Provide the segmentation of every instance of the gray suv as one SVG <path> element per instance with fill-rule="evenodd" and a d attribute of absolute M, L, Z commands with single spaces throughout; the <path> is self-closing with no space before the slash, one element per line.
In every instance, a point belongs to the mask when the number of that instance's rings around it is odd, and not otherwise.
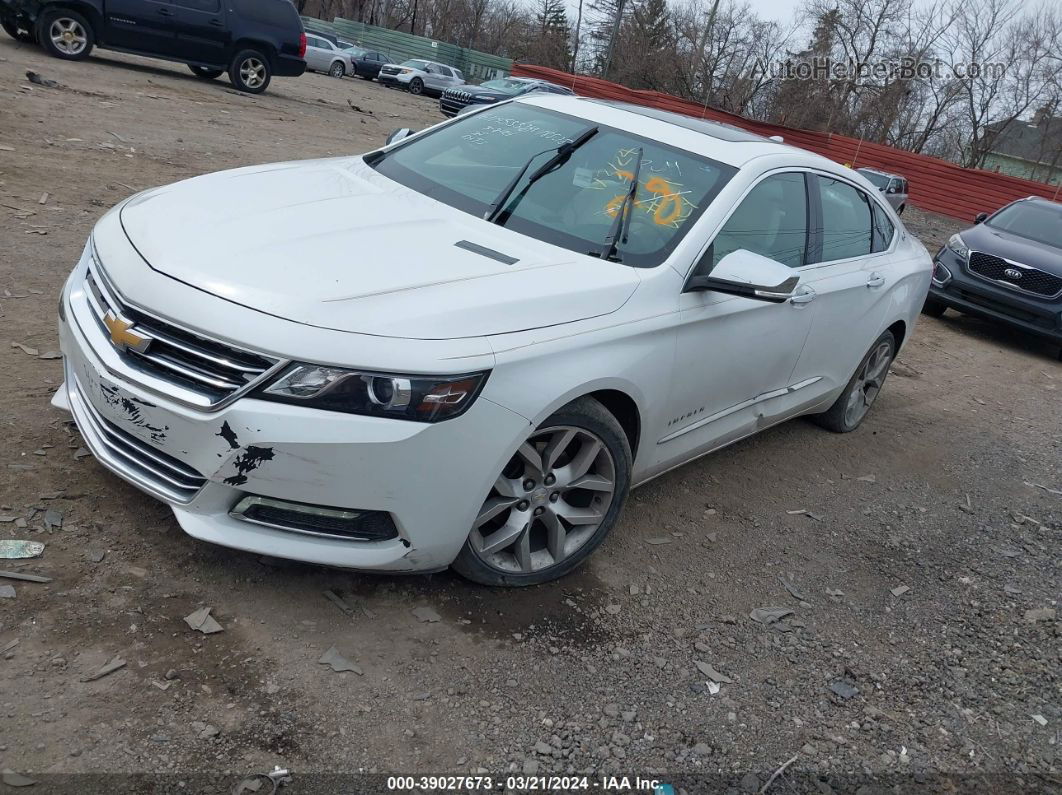
<path fill-rule="evenodd" d="M 900 215 L 905 208 L 909 193 L 907 181 L 904 177 L 870 168 L 858 168 L 857 171 L 867 179 L 884 194 L 885 199 L 895 210 Z"/>

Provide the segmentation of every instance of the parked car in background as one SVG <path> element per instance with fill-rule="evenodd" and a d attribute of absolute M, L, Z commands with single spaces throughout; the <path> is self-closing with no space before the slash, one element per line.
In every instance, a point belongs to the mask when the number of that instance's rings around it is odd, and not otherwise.
<path fill-rule="evenodd" d="M 405 88 L 414 95 L 426 94 L 432 96 L 438 96 L 448 88 L 463 84 L 465 80 L 461 71 L 447 65 L 420 59 L 411 59 L 399 64 L 386 64 L 382 66 L 377 79 L 384 85 Z"/>
<path fill-rule="evenodd" d="M 100 218 L 62 290 L 57 312 L 65 378 L 52 403 L 72 413 L 85 445 L 105 467 L 171 507 L 181 527 L 194 537 L 259 554 L 376 571 L 434 571 L 451 564 L 468 578 L 491 585 L 534 585 L 562 576 L 583 562 L 617 525 L 630 488 L 708 452 L 796 416 L 813 415 L 829 431 L 857 430 L 880 394 L 892 360 L 913 331 L 931 276 L 931 257 L 880 196 L 849 170 L 815 154 L 714 123 L 638 106 L 535 93 L 460 117 L 361 156 L 239 168 L 137 193 Z M 794 447 L 786 472 L 806 464 Z"/>
<path fill-rule="evenodd" d="M 509 77 L 487 81 L 477 86 L 465 85 L 447 89 L 440 95 L 440 109 L 444 116 L 451 117 L 459 113 L 461 109 L 469 105 L 485 105 L 538 91 L 572 96 L 574 92 L 567 88 L 544 80 L 529 78 Z"/>
<path fill-rule="evenodd" d="M 973 226 L 955 235 L 936 253 L 933 280 L 923 312 L 939 318 L 950 308 L 1006 324 L 1062 344 L 1062 204 L 1038 197 L 1031 197 L 1010 203 L 991 215 L 980 213 Z"/>
<path fill-rule="evenodd" d="M 352 76 L 358 76 L 370 80 L 376 78 L 384 65 L 390 63 L 392 59 L 385 53 L 356 46 L 345 48 L 344 52 L 348 55 L 353 69 Z"/>
<path fill-rule="evenodd" d="M 897 214 L 902 214 L 905 208 L 909 193 L 907 180 L 903 177 L 871 168 L 864 167 L 855 169 L 870 181 L 883 194 L 890 205 L 896 210 Z"/>
<path fill-rule="evenodd" d="M 306 36 L 299 16 L 290 0 L 181 0 L 162 2 L 145 0 L 0 0 L 0 21 L 6 31 L 31 31 L 44 50 L 55 57 L 73 61 L 88 57 L 94 46 L 187 64 L 198 78 L 213 79 L 227 71 L 235 88 L 252 94 L 264 91 L 273 76 L 299 76 L 305 71 Z"/>
<path fill-rule="evenodd" d="M 334 77 L 341 78 L 348 74 L 353 74 L 353 67 L 346 50 L 340 48 L 331 41 L 312 32 L 306 34 L 307 46 L 306 44 L 305 58 L 307 70 L 326 73 Z"/>

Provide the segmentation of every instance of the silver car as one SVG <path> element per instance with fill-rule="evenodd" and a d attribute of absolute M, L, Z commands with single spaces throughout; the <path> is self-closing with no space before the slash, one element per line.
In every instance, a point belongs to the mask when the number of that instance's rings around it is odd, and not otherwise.
<path fill-rule="evenodd" d="M 307 32 L 306 37 L 307 42 L 305 55 L 306 67 L 308 71 L 324 72 L 334 77 L 340 78 L 348 74 L 354 74 L 349 55 L 330 41 L 324 38 Z"/>
<path fill-rule="evenodd" d="M 411 93 L 417 95 L 426 94 L 432 96 L 440 96 L 445 90 L 465 83 L 465 78 L 460 70 L 445 64 L 419 59 L 411 59 L 399 64 L 388 64 L 382 67 L 377 78 L 381 84 L 405 88 Z"/>
<path fill-rule="evenodd" d="M 897 175 L 871 168 L 860 168 L 855 169 L 883 193 L 886 200 L 898 214 L 902 214 L 908 199 L 908 183 L 906 178 Z"/>

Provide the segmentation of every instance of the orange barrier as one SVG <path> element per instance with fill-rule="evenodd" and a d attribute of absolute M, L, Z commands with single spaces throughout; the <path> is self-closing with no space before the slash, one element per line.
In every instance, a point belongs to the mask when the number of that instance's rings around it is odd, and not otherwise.
<path fill-rule="evenodd" d="M 950 162 L 884 145 L 829 133 L 797 129 L 751 120 L 660 92 L 633 89 L 597 78 L 576 75 L 540 66 L 513 64 L 512 76 L 540 78 L 572 88 L 578 94 L 589 97 L 623 101 L 731 124 L 764 136 L 779 135 L 788 143 L 817 153 L 837 162 L 859 167 L 874 167 L 904 176 L 909 180 L 911 204 L 921 208 L 970 222 L 978 212 L 994 210 L 1016 199 L 1033 195 L 1058 200 L 1059 187 L 978 169 L 964 168 Z"/>

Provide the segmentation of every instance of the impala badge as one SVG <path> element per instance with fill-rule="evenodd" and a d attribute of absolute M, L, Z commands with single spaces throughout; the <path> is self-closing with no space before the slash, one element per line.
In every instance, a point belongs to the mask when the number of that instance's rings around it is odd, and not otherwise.
<path fill-rule="evenodd" d="M 132 330 L 133 323 L 117 315 L 112 311 L 108 311 L 103 318 L 103 322 L 108 330 L 111 342 L 116 349 L 123 352 L 131 349 L 137 352 L 144 353 L 151 343 L 151 339 Z"/>

